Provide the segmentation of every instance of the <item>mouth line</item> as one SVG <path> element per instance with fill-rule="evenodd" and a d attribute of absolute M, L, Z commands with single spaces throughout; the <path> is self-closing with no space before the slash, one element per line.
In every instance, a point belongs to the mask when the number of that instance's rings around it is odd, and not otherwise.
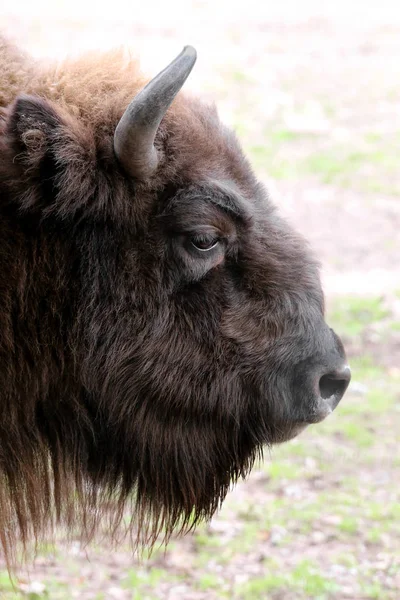
<path fill-rule="evenodd" d="M 310 410 L 305 415 L 303 411 L 297 414 L 295 418 L 285 421 L 280 433 L 280 435 L 277 435 L 274 443 L 281 443 L 293 439 L 308 427 L 322 422 L 332 414 L 340 400 L 334 392 L 330 397 L 325 398 L 320 395 Z"/>
<path fill-rule="evenodd" d="M 282 434 L 282 439 L 276 441 L 275 443 L 284 443 L 293 439 L 296 437 L 309 426 L 309 423 L 304 421 L 299 421 L 294 423 L 288 431 L 283 435 Z"/>
<path fill-rule="evenodd" d="M 297 426 L 305 427 L 310 425 L 317 424 L 323 421 L 331 415 L 335 411 L 332 407 L 324 401 L 322 407 L 315 407 L 315 410 L 309 413 L 306 417 L 304 416 L 300 419 L 295 421 L 294 427 L 299 427 Z"/>
<path fill-rule="evenodd" d="M 319 423 L 323 421 L 327 418 L 333 413 L 340 401 L 341 397 L 340 393 L 332 393 L 331 395 L 326 397 L 319 395 L 314 405 L 308 414 L 305 420 L 308 424 L 315 424 Z"/>
<path fill-rule="evenodd" d="M 321 413 L 311 414 L 306 422 L 309 425 L 316 424 L 320 423 L 330 416 L 333 412 L 333 410 L 329 407 L 327 407 L 327 410 L 323 413 Z"/>

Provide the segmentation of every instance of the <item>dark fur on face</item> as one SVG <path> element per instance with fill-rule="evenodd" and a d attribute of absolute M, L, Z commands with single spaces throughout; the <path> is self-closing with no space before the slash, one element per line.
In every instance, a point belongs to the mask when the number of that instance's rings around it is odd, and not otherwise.
<path fill-rule="evenodd" d="M 302 239 L 279 217 L 243 155 L 234 136 L 219 123 L 215 110 L 181 94 L 165 116 L 155 142 L 162 162 L 155 176 L 143 184 L 126 177 L 113 154 L 113 132 L 130 96 L 142 85 L 133 66 L 122 67 L 115 57 L 76 63 L 56 72 L 36 67 L 16 53 L 20 76 L 0 118 L 0 541 L 10 561 L 18 540 L 37 539 L 59 521 L 79 528 L 90 538 L 106 513 L 115 532 L 127 505 L 134 518 L 135 541 L 152 545 L 160 532 L 164 535 L 211 517 L 224 498 L 232 482 L 247 474 L 264 446 L 290 438 L 306 425 L 312 401 L 302 389 L 302 372 L 325 361 L 334 352 L 344 353 L 323 321 L 323 300 L 317 266 Z M 3 42 L 2 50 L 4 58 L 11 49 Z"/>

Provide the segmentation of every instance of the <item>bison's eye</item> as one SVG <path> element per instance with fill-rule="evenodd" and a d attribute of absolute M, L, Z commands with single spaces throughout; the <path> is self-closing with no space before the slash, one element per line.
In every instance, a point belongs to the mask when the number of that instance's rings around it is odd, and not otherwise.
<path fill-rule="evenodd" d="M 214 235 L 210 234 L 198 234 L 190 237 L 190 243 L 198 250 L 202 252 L 207 252 L 217 247 L 220 242 L 220 239 Z"/>

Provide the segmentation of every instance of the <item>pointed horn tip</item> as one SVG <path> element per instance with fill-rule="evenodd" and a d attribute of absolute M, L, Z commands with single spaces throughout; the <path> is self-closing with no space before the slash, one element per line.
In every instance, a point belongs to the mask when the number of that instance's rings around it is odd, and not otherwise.
<path fill-rule="evenodd" d="M 195 61 L 197 58 L 197 52 L 195 48 L 193 46 L 189 45 L 185 45 L 182 51 L 182 54 L 186 56 L 190 57 Z"/>
<path fill-rule="evenodd" d="M 158 127 L 165 113 L 182 87 L 190 73 L 197 59 L 197 53 L 194 47 L 190 45 L 186 45 L 178 56 L 162 71 L 147 84 L 137 95 L 128 106 L 121 118 L 115 130 L 114 137 L 114 150 L 117 158 L 128 174 L 139 179 L 147 179 L 157 168 L 157 152 L 154 147 L 154 141 Z"/>

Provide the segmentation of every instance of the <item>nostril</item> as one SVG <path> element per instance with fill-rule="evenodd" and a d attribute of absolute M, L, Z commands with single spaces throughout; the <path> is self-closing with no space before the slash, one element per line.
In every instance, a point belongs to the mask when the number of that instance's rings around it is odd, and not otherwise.
<path fill-rule="evenodd" d="M 323 399 L 329 399 L 330 397 L 339 395 L 342 397 L 344 393 L 348 383 L 341 380 L 332 379 L 329 375 L 325 375 L 320 379 L 319 386 L 320 390 L 320 394 Z"/>
<path fill-rule="evenodd" d="M 351 377 L 351 373 L 350 368 L 346 366 L 344 369 L 323 375 L 320 379 L 319 384 L 320 396 L 324 399 L 328 399 L 334 397 L 335 401 L 335 406 L 343 396 L 349 384 Z"/>

